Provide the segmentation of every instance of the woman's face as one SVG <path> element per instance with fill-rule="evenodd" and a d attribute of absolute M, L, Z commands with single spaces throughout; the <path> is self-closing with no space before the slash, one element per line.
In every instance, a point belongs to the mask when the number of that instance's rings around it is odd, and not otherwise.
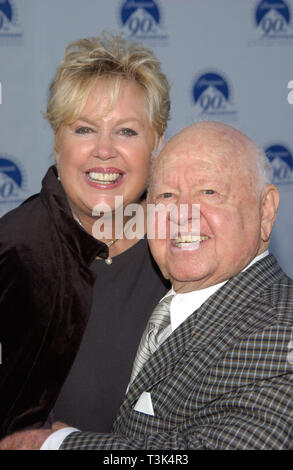
<path fill-rule="evenodd" d="M 109 109 L 109 94 L 106 81 L 101 81 L 91 92 L 78 120 L 71 125 L 65 125 L 61 127 L 56 136 L 55 143 L 55 154 L 59 175 L 73 211 L 85 227 L 92 221 L 93 210 L 97 204 L 105 204 L 113 210 L 117 201 L 116 196 L 123 196 L 123 208 L 131 203 L 138 202 L 146 187 L 150 164 L 150 156 L 155 144 L 155 133 L 149 123 L 146 110 L 146 99 L 143 91 L 137 83 L 130 81 L 122 82 L 118 96 L 113 106 Z"/>

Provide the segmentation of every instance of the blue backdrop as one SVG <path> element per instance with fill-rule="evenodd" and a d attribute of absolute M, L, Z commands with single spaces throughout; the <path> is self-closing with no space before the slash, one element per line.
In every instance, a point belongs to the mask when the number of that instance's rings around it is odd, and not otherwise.
<path fill-rule="evenodd" d="M 116 33 L 124 31 L 125 35 L 144 42 L 156 52 L 172 85 L 172 118 L 168 127 L 167 138 L 193 121 L 206 119 L 219 120 L 232 125 L 247 134 L 266 150 L 274 169 L 274 180 L 281 192 L 281 204 L 273 234 L 271 247 L 283 268 L 293 277 L 293 250 L 292 246 L 293 226 L 292 208 L 293 178 L 293 133 L 293 96 L 293 1 L 287 0 L 77 0 L 0 0 L 0 216 L 40 189 L 40 182 L 49 165 L 54 162 L 52 132 L 40 112 L 45 110 L 48 86 L 69 42 L 78 38 L 99 35 L 104 28 Z"/>

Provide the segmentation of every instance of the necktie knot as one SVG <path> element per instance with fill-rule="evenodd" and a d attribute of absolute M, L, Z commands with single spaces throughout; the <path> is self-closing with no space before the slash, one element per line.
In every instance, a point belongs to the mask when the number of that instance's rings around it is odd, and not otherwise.
<path fill-rule="evenodd" d="M 170 307 L 173 296 L 171 295 L 166 298 L 165 298 L 157 305 L 152 313 L 150 318 L 149 321 L 150 329 L 155 329 L 158 335 L 164 328 L 166 328 L 170 323 Z"/>

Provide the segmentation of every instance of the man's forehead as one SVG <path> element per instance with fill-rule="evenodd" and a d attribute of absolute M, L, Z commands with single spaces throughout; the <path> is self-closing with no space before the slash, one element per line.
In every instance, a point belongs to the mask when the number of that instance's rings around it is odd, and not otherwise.
<path fill-rule="evenodd" d="M 181 150 L 166 152 L 161 154 L 155 166 L 153 174 L 153 180 L 173 178 L 176 176 L 184 175 L 185 176 L 189 174 L 193 176 L 202 174 L 206 174 L 208 176 L 218 174 L 219 170 L 230 174 L 229 168 L 232 164 L 231 159 L 227 159 L 225 154 L 221 152 L 198 152 L 191 148 L 181 149 Z"/>

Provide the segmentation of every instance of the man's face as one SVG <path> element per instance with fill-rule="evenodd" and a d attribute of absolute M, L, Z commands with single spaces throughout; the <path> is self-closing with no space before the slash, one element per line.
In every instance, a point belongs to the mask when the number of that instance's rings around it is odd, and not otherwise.
<path fill-rule="evenodd" d="M 183 292 L 205 288 L 228 279 L 242 270 L 256 255 L 264 250 L 264 243 L 261 236 L 261 199 L 256 187 L 257 181 L 254 167 L 251 163 L 252 155 L 245 154 L 243 145 L 237 145 L 234 140 L 212 133 L 207 132 L 200 136 L 193 132 L 186 132 L 169 143 L 162 152 L 156 165 L 150 188 L 149 202 L 156 204 L 161 203 L 165 205 L 174 204 L 178 207 L 180 228 L 178 237 L 173 236 L 174 224 L 172 212 L 166 219 L 167 238 L 149 240 L 151 251 L 164 275 L 171 280 L 176 291 Z M 200 230 L 195 234 L 196 220 L 197 211 L 191 210 L 193 204 L 200 204 Z M 180 211 L 180 204 L 188 205 L 189 211 Z"/>

